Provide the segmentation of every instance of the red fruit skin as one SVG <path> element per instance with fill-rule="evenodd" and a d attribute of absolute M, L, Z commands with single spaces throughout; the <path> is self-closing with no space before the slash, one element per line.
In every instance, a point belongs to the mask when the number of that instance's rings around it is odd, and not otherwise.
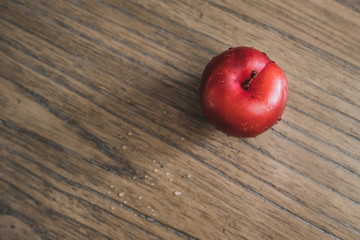
<path fill-rule="evenodd" d="M 232 48 L 219 54 L 210 61 L 204 70 L 200 86 L 200 102 L 201 108 L 204 114 L 217 129 L 231 136 L 245 138 L 254 137 L 268 130 L 280 120 L 286 106 L 288 97 L 287 79 L 281 68 L 265 54 L 253 48 L 245 47 Z M 252 80 L 248 88 L 243 87 L 244 82 L 250 78 L 251 74 L 255 69 L 258 74 Z"/>

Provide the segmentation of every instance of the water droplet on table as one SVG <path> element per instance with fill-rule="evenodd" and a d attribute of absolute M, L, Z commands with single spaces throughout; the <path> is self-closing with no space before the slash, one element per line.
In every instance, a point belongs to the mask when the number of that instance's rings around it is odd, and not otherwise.
<path fill-rule="evenodd" d="M 174 194 L 176 196 L 180 196 L 182 193 L 179 191 L 175 191 Z"/>

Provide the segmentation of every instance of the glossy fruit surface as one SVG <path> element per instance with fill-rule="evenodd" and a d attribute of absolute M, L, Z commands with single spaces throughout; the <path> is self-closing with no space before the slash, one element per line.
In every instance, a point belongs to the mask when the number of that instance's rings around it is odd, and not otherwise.
<path fill-rule="evenodd" d="M 203 73 L 200 88 L 200 102 L 203 113 L 217 129 L 229 135 L 237 137 L 254 137 L 264 132 L 269 129 L 280 120 L 286 106 L 288 95 L 287 80 L 285 75 L 281 68 L 265 54 L 253 48 L 245 47 L 237 47 L 235 48 L 230 48 L 213 58 L 206 67 Z"/>

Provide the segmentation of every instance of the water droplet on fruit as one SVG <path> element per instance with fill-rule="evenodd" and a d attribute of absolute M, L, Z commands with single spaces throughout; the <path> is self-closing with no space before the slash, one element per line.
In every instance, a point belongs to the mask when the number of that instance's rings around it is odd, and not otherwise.
<path fill-rule="evenodd" d="M 228 52 L 234 51 L 233 50 L 233 48 L 231 46 L 229 49 L 228 47 Z"/>
<path fill-rule="evenodd" d="M 219 78 L 217 81 L 218 84 L 224 84 L 225 81 L 223 79 Z"/>
<path fill-rule="evenodd" d="M 218 72 L 216 75 L 218 76 L 217 81 L 218 84 L 223 84 L 224 82 L 224 80 L 222 76 L 224 74 L 222 72 Z"/>
<path fill-rule="evenodd" d="M 266 56 L 268 55 L 264 52 L 261 53 Z"/>
<path fill-rule="evenodd" d="M 247 126 L 248 123 L 246 122 L 242 123 L 241 124 L 242 128 L 243 127 Z"/>
<path fill-rule="evenodd" d="M 281 121 L 282 118 L 280 117 L 278 117 L 278 121 Z"/>

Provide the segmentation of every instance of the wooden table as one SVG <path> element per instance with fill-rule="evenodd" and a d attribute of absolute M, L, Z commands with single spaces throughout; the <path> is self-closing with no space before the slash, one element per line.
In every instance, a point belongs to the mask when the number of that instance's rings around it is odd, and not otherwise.
<path fill-rule="evenodd" d="M 112 0 L 1 0 L 0 8 L 0 239 L 285 239 L 360 239 L 360 3 L 355 0 L 319 0 L 309 1 L 265 0 L 261 1 L 139 0 L 124 1 Z M 198 101 L 198 87 L 203 68 L 213 56 L 229 47 L 242 45 L 255 47 L 265 52 L 285 70 L 289 84 L 289 101 L 281 122 L 266 133 L 251 139 L 236 139 L 217 131 L 202 115 Z"/>

